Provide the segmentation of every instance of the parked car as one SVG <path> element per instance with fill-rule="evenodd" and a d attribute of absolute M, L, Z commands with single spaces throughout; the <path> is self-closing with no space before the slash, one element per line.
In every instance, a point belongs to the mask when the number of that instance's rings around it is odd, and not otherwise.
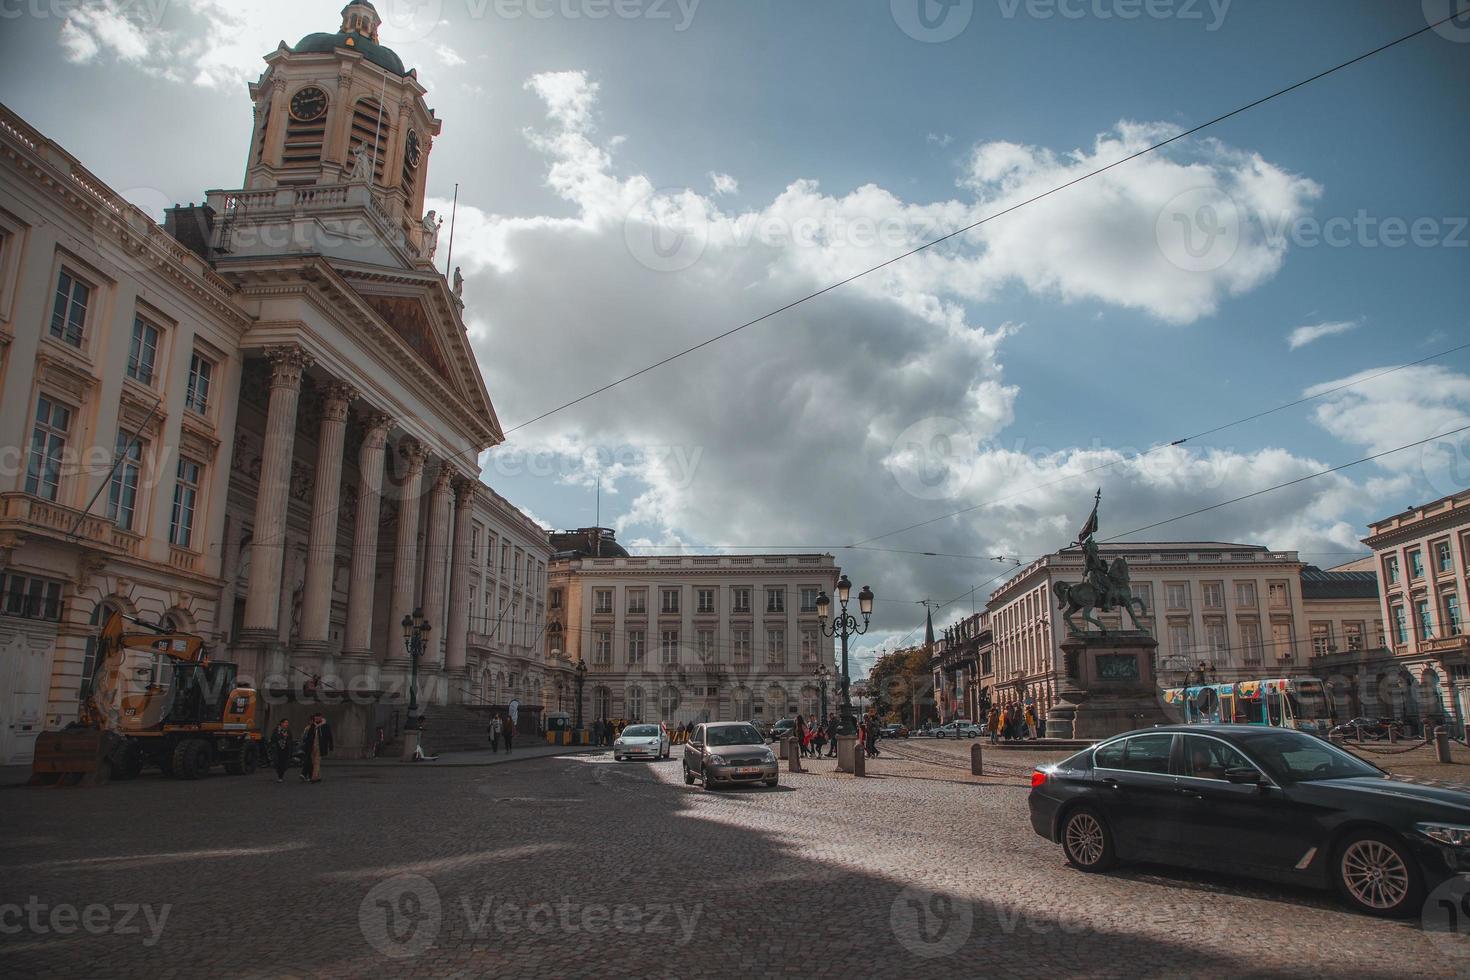
<path fill-rule="evenodd" d="M 628 725 L 613 743 L 615 761 L 636 758 L 666 759 L 670 757 L 671 751 L 669 736 L 662 726 L 650 724 Z"/>
<path fill-rule="evenodd" d="M 956 720 L 934 730 L 934 736 L 938 738 L 972 738 L 979 737 L 982 733 L 980 728 L 972 722 L 965 720 Z"/>
<path fill-rule="evenodd" d="M 763 782 L 768 787 L 778 786 L 778 764 L 776 756 L 753 725 L 747 722 L 700 723 L 694 730 L 685 746 L 682 765 L 685 784 L 692 785 L 698 778 L 709 791 L 723 784 Z"/>
<path fill-rule="evenodd" d="M 890 724 L 882 727 L 881 731 L 881 735 L 883 739 L 904 738 L 909 738 L 910 734 L 909 729 L 900 724 Z"/>
<path fill-rule="evenodd" d="M 1061 846 L 1066 860 L 1081 871 L 1100 872 L 1126 861 L 1151 861 L 1336 889 L 1350 907 L 1387 918 L 1420 914 L 1427 891 L 1453 875 L 1470 873 L 1470 792 L 1391 780 L 1385 771 L 1323 740 L 1301 732 L 1266 727 L 1188 725 L 1155 728 L 1124 734 L 1033 772 L 1029 806 L 1034 831 Z"/>
<path fill-rule="evenodd" d="M 795 718 L 783 718 L 774 723 L 771 727 L 769 731 L 765 733 L 767 740 L 774 742 L 779 740 L 784 737 L 790 737 L 794 736 Z"/>

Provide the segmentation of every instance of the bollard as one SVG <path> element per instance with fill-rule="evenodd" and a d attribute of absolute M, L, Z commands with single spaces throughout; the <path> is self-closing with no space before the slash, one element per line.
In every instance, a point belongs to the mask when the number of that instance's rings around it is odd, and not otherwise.
<path fill-rule="evenodd" d="M 1451 761 L 1449 741 L 1448 736 L 1443 726 L 1436 726 L 1434 730 L 1434 738 L 1438 760 L 1440 763 L 1450 763 Z"/>
<path fill-rule="evenodd" d="M 794 738 L 783 738 L 782 741 L 787 759 L 788 772 L 799 773 L 804 772 L 800 759 L 800 748 L 798 740 Z"/>
<path fill-rule="evenodd" d="M 1396 735 L 1397 727 L 1391 723 L 1388 727 L 1388 741 L 1392 744 L 1396 744 Z"/>
<path fill-rule="evenodd" d="M 983 750 L 981 744 L 977 743 L 971 746 L 971 771 L 972 775 L 979 776 L 983 775 Z"/>
<path fill-rule="evenodd" d="M 856 777 L 865 777 L 866 752 L 865 747 L 861 741 L 857 741 L 854 748 L 852 774 Z"/>

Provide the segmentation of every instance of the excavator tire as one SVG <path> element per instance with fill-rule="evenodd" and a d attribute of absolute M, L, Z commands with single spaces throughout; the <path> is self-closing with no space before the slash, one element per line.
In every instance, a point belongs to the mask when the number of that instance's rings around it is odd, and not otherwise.
<path fill-rule="evenodd" d="M 227 772 L 232 775 L 251 775 L 257 770 L 259 762 L 259 747 L 252 741 L 246 741 L 241 744 L 238 754 L 226 758 L 224 765 Z"/>
<path fill-rule="evenodd" d="M 179 742 L 174 748 L 172 760 L 173 773 L 178 778 L 189 780 L 196 780 L 206 775 L 209 768 L 209 749 L 206 743 L 198 739 L 187 739 Z"/>

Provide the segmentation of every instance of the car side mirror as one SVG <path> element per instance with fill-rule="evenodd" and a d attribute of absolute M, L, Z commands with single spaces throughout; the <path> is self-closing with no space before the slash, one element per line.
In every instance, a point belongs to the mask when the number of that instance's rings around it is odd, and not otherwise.
<path fill-rule="evenodd" d="M 1257 770 L 1251 767 L 1237 767 L 1227 769 L 1224 774 L 1227 781 L 1233 784 L 1257 785 L 1261 784 L 1261 775 Z"/>

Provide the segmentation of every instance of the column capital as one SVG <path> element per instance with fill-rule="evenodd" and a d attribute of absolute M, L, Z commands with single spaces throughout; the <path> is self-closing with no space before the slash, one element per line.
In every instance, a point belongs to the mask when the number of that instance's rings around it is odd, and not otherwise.
<path fill-rule="evenodd" d="M 452 490 L 452 484 L 455 474 L 451 466 L 447 462 L 441 466 L 435 477 L 432 487 L 432 492 L 439 494 L 449 494 Z"/>
<path fill-rule="evenodd" d="M 412 438 L 405 438 L 398 448 L 399 453 L 407 463 L 410 473 L 421 473 L 428 456 L 428 451 L 421 443 Z"/>
<path fill-rule="evenodd" d="M 299 389 L 304 370 L 313 363 L 313 358 L 301 347 L 294 345 L 283 345 L 266 349 L 266 354 L 272 365 L 272 374 L 271 387 Z"/>
<path fill-rule="evenodd" d="M 467 479 L 460 477 L 453 480 L 453 489 L 457 509 L 466 509 L 472 505 L 477 481 Z"/>
<path fill-rule="evenodd" d="M 323 386 L 322 415 L 324 419 L 341 422 L 348 418 L 350 403 L 358 397 L 358 390 L 347 382 L 333 381 Z"/>
<path fill-rule="evenodd" d="M 385 413 L 373 409 L 359 414 L 364 430 L 363 446 L 381 449 L 386 445 L 387 434 L 394 421 L 392 417 Z"/>

